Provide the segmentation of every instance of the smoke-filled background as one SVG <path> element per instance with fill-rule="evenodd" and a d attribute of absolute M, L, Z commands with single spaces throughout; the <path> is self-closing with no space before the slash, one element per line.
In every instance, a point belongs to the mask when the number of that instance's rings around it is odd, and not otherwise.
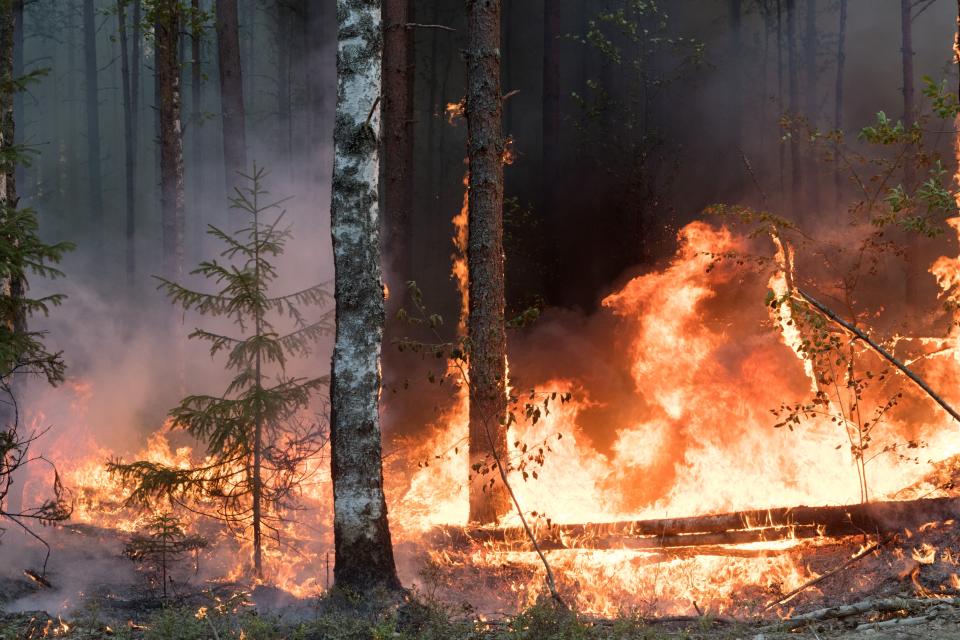
<path fill-rule="evenodd" d="M 804 139 L 793 161 L 781 119 L 792 113 L 823 132 L 840 126 L 850 139 L 881 110 L 896 119 L 902 114 L 900 3 L 896 0 L 850 0 L 841 51 L 839 2 L 824 0 L 563 1 L 505 0 L 503 26 L 504 130 L 512 139 L 513 161 L 507 168 L 505 214 L 508 316 L 535 305 L 545 310 L 540 322 L 511 336 L 511 374 L 523 389 L 556 379 L 572 380 L 594 401 L 575 416 L 591 451 L 613 455 L 625 444 L 618 431 L 650 416 L 637 390 L 630 338 L 620 334 L 620 318 L 600 301 L 636 275 L 653 272 L 677 251 L 676 233 L 714 202 L 745 203 L 798 219 L 808 230 L 844 234 L 844 212 L 858 194 Z M 115 3 L 96 0 L 93 27 L 84 21 L 82 0 L 26 0 L 20 72 L 48 70 L 17 102 L 18 141 L 37 152 L 17 177 L 22 204 L 38 210 L 43 237 L 78 244 L 63 265 L 67 278 L 35 287 L 69 294 L 67 302 L 36 326 L 49 330 L 50 345 L 64 351 L 70 382 L 64 390 L 34 389 L 25 400 L 51 427 L 49 448 L 89 455 L 132 455 L 184 393 L 222 390 L 222 363 L 209 358 L 204 345 L 180 346 L 183 336 L 169 336 L 169 306 L 151 276 L 161 271 L 158 138 L 153 43 L 148 29 L 141 37 L 136 194 L 132 240 L 128 240 L 120 57 Z M 241 52 L 249 159 L 270 170 L 267 186 L 286 206 L 294 237 L 280 266 L 279 290 L 291 290 L 332 278 L 328 215 L 336 82 L 335 3 L 328 0 L 240 0 Z M 389 204 L 383 209 L 384 238 L 406 237 L 402 246 L 384 243 L 393 312 L 404 298 L 395 285 L 414 279 L 431 310 L 444 315 L 444 339 L 454 335 L 461 300 L 450 272 L 454 215 L 462 208 L 466 123 L 446 112 L 465 95 L 465 15 L 462 2 L 412 0 L 410 77 L 413 108 L 412 212 L 401 230 Z M 191 33 L 182 33 L 182 111 L 186 187 L 186 268 L 221 249 L 203 233 L 207 224 L 233 226 L 226 199 L 215 31 L 208 23 L 199 36 L 200 59 L 193 59 Z M 387 344 L 384 348 L 386 453 L 396 458 L 455 402 L 451 389 L 427 383 L 427 371 L 438 366 Z M 761 303 L 765 281 L 724 272 L 702 310 L 710 336 L 730 339 L 711 374 L 736 376 L 756 369 L 754 330 L 768 319 Z M 956 85 L 952 48 L 956 19 L 952 4 L 943 0 L 928 5 L 912 24 L 917 99 L 924 74 Z M 672 456 L 623 470 L 610 481 L 631 487 L 617 508 L 641 508 L 667 495 L 681 471 Z M 876 279 L 870 295 L 904 299 L 902 267 Z M 324 374 L 329 366 L 329 341 L 291 371 Z M 771 349 L 763 371 L 774 377 L 796 362 L 791 353 Z M 921 249 L 930 258 L 958 253 L 946 236 Z M 683 452 L 697 437 L 671 431 L 659 443 Z M 801 396 L 806 382 L 797 368 L 782 387 Z M 390 316 L 387 336 L 393 339 L 414 331 Z M 928 311 L 938 307 L 932 276 L 923 283 Z M 953 137 L 946 133 L 934 142 L 951 164 Z M 764 412 L 779 400 L 771 392 L 756 408 Z M 203 321 L 189 314 L 183 317 L 184 333 Z M 195 67 L 201 70 L 200 92 L 191 83 Z M 713 379 L 704 372 L 687 391 Z M 130 241 L 135 261 L 131 272 L 126 259 Z"/>

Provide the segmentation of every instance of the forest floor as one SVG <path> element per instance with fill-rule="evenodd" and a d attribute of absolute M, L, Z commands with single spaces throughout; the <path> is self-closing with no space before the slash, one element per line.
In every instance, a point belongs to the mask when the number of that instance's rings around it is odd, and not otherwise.
<path fill-rule="evenodd" d="M 723 623 L 707 618 L 682 622 L 644 621 L 626 618 L 598 620 L 581 618 L 540 604 L 512 619 L 491 624 L 451 617 L 437 609 L 415 605 L 413 615 L 408 607 L 376 620 L 355 614 L 328 613 L 297 623 L 288 623 L 272 615 L 262 616 L 250 613 L 199 615 L 193 608 L 173 607 L 159 610 L 140 623 L 108 623 L 91 610 L 72 619 L 52 618 L 42 612 L 0 613 L 0 640 L 21 640 L 54 637 L 76 640 L 140 639 L 145 640 L 548 640 L 820 640 L 833 639 L 890 640 L 960 638 L 960 610 L 941 612 L 920 624 L 910 624 L 901 628 L 851 627 L 838 621 L 827 621 L 789 632 L 775 629 L 772 623 Z"/>

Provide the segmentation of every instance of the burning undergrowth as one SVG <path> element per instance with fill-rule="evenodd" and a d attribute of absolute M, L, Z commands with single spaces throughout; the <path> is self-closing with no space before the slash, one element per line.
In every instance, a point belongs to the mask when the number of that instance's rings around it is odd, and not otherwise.
<path fill-rule="evenodd" d="M 960 453 L 953 425 L 926 397 L 863 345 L 826 323 L 813 324 L 800 308 L 781 299 L 799 279 L 795 271 L 820 274 L 807 264 L 795 265 L 789 240 L 772 248 L 768 237 L 751 239 L 721 226 L 698 221 L 681 230 L 677 255 L 664 267 L 633 277 L 602 300 L 601 310 L 592 316 L 549 310 L 537 324 L 512 337 L 510 362 L 515 395 L 539 411 L 511 426 L 513 486 L 528 517 L 543 535 L 559 525 L 675 517 L 800 505 L 838 505 L 859 503 L 865 482 L 871 499 L 913 499 L 952 495 L 953 477 L 947 460 Z M 546 552 L 564 596 L 581 611 L 608 616 L 626 610 L 649 614 L 709 612 L 728 615 L 757 614 L 871 543 L 862 536 L 802 542 L 789 534 L 751 544 L 649 549 L 622 542 L 603 548 L 552 548 Z M 477 542 L 466 548 L 440 543 L 430 534 L 441 526 L 467 525 L 467 409 L 465 389 L 454 384 L 453 398 L 433 423 L 416 437 L 387 442 L 386 477 L 392 528 L 404 581 L 447 601 L 465 600 L 486 614 L 511 612 L 533 603 L 541 593 L 542 567 L 532 551 Z M 45 446 L 76 495 L 73 521 L 115 533 L 117 548 L 154 516 L 125 506 L 127 487 L 105 472 L 104 462 L 118 452 L 97 437 L 97 424 L 86 424 L 84 405 L 100 391 L 87 382 L 73 381 L 72 407 L 54 417 L 33 415 L 34 424 L 55 423 L 57 432 Z M 323 453 L 307 461 L 296 509 L 276 514 L 285 524 L 275 534 L 264 559 L 267 582 L 302 598 L 322 594 L 331 582 L 332 547 L 328 461 Z M 875 590 L 910 588 L 943 594 L 957 588 L 949 524 L 906 533 L 863 560 L 858 571 L 845 578 L 832 578 L 767 612 L 806 604 L 832 589 L 850 597 Z M 248 550 L 236 535 L 180 508 L 187 529 L 210 540 L 185 579 L 196 585 L 240 582 L 248 565 Z M 888 335 L 886 342 L 952 403 L 959 352 L 940 312 L 941 336 Z M 191 442 L 160 430 L 136 457 L 184 468 L 199 461 Z M 830 376 L 819 371 L 804 342 L 819 335 L 847 355 Z M 59 532 L 51 572 L 54 583 L 78 558 L 61 547 Z M 899 399 L 880 419 L 854 419 L 851 402 L 871 412 L 893 395 Z M 936 275 L 947 286 L 956 259 L 939 260 Z M 79 586 L 54 609 L 75 606 Z M 26 490 L 40 492 L 40 479 L 31 479 Z M 912 571 L 892 570 L 901 562 Z M 517 525 L 510 515 L 501 526 Z"/>

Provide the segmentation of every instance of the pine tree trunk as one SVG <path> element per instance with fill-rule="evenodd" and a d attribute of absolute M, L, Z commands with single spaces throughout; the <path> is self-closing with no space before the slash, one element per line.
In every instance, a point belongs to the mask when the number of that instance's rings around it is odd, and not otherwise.
<path fill-rule="evenodd" d="M 509 510 L 509 497 L 496 469 L 496 458 L 506 461 L 506 339 L 504 321 L 505 303 L 503 237 L 503 164 L 502 101 L 500 77 L 501 0 L 467 0 L 468 42 L 466 53 L 469 184 L 469 228 L 468 251 L 469 286 L 469 369 L 470 391 L 469 444 L 471 470 L 478 465 L 492 470 L 488 474 L 474 474 L 470 487 L 470 521 L 480 523 L 494 522 Z"/>
<path fill-rule="evenodd" d="M 957 27 L 954 46 L 955 62 L 960 69 L 960 0 L 957 0 Z M 956 95 L 960 96 L 960 74 L 958 74 L 958 94 Z M 959 148 L 957 152 L 960 152 Z"/>
<path fill-rule="evenodd" d="M 291 80 L 293 35 L 292 22 L 294 18 L 293 8 L 283 1 L 276 1 L 275 6 L 276 29 L 275 34 L 275 44 L 278 58 L 277 75 L 277 125 L 276 144 L 277 158 L 282 160 L 282 166 L 292 166 L 292 160 L 291 155 L 293 146 L 291 124 L 292 117 Z"/>
<path fill-rule="evenodd" d="M 819 128 L 819 121 L 817 91 L 817 58 L 818 36 L 816 22 L 817 0 L 807 0 L 806 5 L 803 53 L 804 58 L 803 67 L 804 71 L 803 94 L 805 104 L 804 109 L 804 115 L 813 127 Z M 806 181 L 806 191 L 803 203 L 806 208 L 812 211 L 819 211 L 819 193 L 817 177 L 817 159 L 811 156 L 806 163 L 805 177 Z"/>
<path fill-rule="evenodd" d="M 103 215 L 101 173 L 100 157 L 101 159 L 99 116 L 99 92 L 95 13 L 95 0 L 84 0 L 83 10 L 86 98 L 87 139 L 89 182 L 89 200 L 90 212 L 99 244 L 102 240 Z"/>
<path fill-rule="evenodd" d="M 13 50 L 13 78 L 21 77 L 25 74 L 24 61 L 24 41 L 25 37 L 24 26 L 24 0 L 13 0 L 13 37 L 14 41 Z M 15 121 L 20 121 L 24 112 L 24 92 L 17 92 L 14 96 L 14 107 L 13 112 Z M 24 175 L 23 166 L 18 165 L 14 168 L 17 184 L 23 184 Z M 14 139 L 14 143 L 19 142 Z"/>
<path fill-rule="evenodd" d="M 162 252 L 163 276 L 171 280 L 177 280 L 182 276 L 183 262 L 184 218 L 184 181 L 181 116 L 181 97 L 179 83 L 180 69 L 178 51 L 180 20 L 180 8 L 178 0 L 162 0 L 157 8 L 156 33 L 156 60 L 159 96 Z"/>
<path fill-rule="evenodd" d="M 379 409 L 378 404 L 381 385 L 380 358 L 384 318 L 384 299 L 380 262 L 378 195 L 382 31 L 379 0 L 338 0 L 337 14 L 339 23 L 337 64 L 338 82 L 331 219 L 335 272 L 336 330 L 331 379 L 331 468 L 334 499 L 335 585 L 363 593 L 379 586 L 392 590 L 400 588 L 396 572 L 383 487 Z"/>
<path fill-rule="evenodd" d="M 128 285 L 132 285 L 135 274 L 135 231 L 136 217 L 135 213 L 136 165 L 132 105 L 132 93 L 130 59 L 128 45 L 126 7 L 128 0 L 117 0 L 118 31 L 121 50 L 121 72 L 122 78 L 124 125 L 126 218 L 125 216 L 126 274 Z"/>
<path fill-rule="evenodd" d="M 915 108 L 915 97 L 912 36 L 912 0 L 901 0 L 901 32 L 902 44 L 901 48 L 902 60 L 903 125 L 908 128 L 912 126 L 916 119 Z M 915 173 L 911 156 L 905 160 L 904 169 L 905 187 L 909 190 L 913 188 Z"/>
<path fill-rule="evenodd" d="M 786 0 L 787 48 L 787 61 L 790 120 L 791 120 L 791 135 L 789 139 L 789 144 L 791 175 L 791 207 L 794 215 L 801 215 L 799 209 L 801 202 L 801 183 L 802 179 L 800 161 L 800 151 L 798 141 L 798 119 L 800 107 L 799 101 L 798 70 L 796 44 L 797 39 L 796 26 L 796 0 Z"/>
<path fill-rule="evenodd" d="M 384 157 L 383 214 L 388 265 L 387 281 L 393 300 L 403 301 L 405 283 L 412 278 L 411 231 L 411 220 L 413 205 L 413 87 L 414 83 L 413 30 L 404 26 L 410 21 L 411 0 L 383 0 L 384 40 L 383 63 L 383 149 Z"/>
<path fill-rule="evenodd" d="M 846 55 L 846 35 L 848 0 L 840 0 L 836 80 L 835 85 L 834 120 L 833 126 L 836 131 L 842 131 L 843 125 L 843 105 L 844 79 Z M 842 174 L 839 155 L 840 151 L 838 144 L 835 150 L 836 157 L 834 162 L 835 192 L 836 203 L 839 204 L 842 196 Z"/>
<path fill-rule="evenodd" d="M 192 171 L 194 183 L 193 196 L 194 216 L 198 218 L 203 210 L 201 198 L 204 190 L 205 176 L 203 161 L 202 110 L 203 85 L 202 78 L 202 48 L 203 28 L 192 24 L 191 33 L 191 97 L 192 159 L 193 167 Z M 201 9 L 200 0 L 191 0 L 191 8 L 195 15 L 199 15 Z M 203 228 L 202 221 L 198 220 L 195 226 L 198 230 Z"/>
<path fill-rule="evenodd" d="M 334 126 L 333 115 L 336 109 L 336 68 L 333 62 L 333 52 L 328 49 L 329 43 L 337 41 L 337 12 L 338 0 L 311 0 L 305 4 L 307 12 L 306 25 L 309 32 L 308 43 L 309 57 L 313 64 L 307 76 L 309 160 L 308 165 L 313 169 L 309 183 L 317 190 L 310 196 L 315 197 L 325 196 L 319 188 L 331 173 L 333 160 L 332 147 Z"/>
<path fill-rule="evenodd" d="M 783 53 L 783 19 L 782 0 L 776 0 L 776 19 L 777 63 L 777 95 L 778 119 L 786 115 L 784 105 L 784 85 L 783 78 L 784 74 Z M 777 192 L 782 206 L 786 191 L 785 186 L 786 154 L 786 147 L 782 140 L 782 130 L 778 144 L 778 188 Z"/>
<path fill-rule="evenodd" d="M 218 43 L 218 56 L 221 96 L 225 178 L 225 185 L 231 194 L 238 180 L 238 172 L 246 173 L 247 167 L 244 94 L 241 67 L 239 33 L 238 4 L 237 0 L 216 0 L 216 27 Z"/>
<path fill-rule="evenodd" d="M 543 43 L 544 53 L 542 76 L 543 87 L 542 100 L 543 121 L 542 126 L 542 136 L 543 196 L 542 200 L 543 214 L 546 218 L 555 220 L 559 177 L 560 173 L 559 165 L 563 155 L 561 148 L 561 90 L 560 61 L 560 38 L 562 37 L 561 0 L 545 0 L 544 5 Z"/>

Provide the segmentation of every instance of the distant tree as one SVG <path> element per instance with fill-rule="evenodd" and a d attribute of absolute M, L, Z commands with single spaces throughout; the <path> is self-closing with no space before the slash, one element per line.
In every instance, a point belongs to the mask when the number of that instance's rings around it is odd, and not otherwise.
<path fill-rule="evenodd" d="M 560 167 L 563 155 L 561 134 L 562 128 L 561 105 L 561 70 L 560 63 L 562 28 L 561 0 L 546 0 L 544 4 L 543 44 L 544 50 L 542 77 L 543 86 L 542 97 L 543 124 L 542 129 L 542 164 L 543 168 L 542 187 L 542 207 L 546 216 L 552 216 L 556 214 L 558 190 L 555 185 L 560 178 Z"/>
<path fill-rule="evenodd" d="M 18 472 L 31 463 L 46 460 L 29 452 L 39 433 L 23 433 L 17 399 L 17 380 L 26 376 L 37 376 L 54 386 L 64 380 L 63 353 L 50 351 L 44 343 L 45 332 L 28 329 L 28 320 L 32 315 L 45 315 L 62 301 L 64 296 L 56 294 L 35 298 L 29 296 L 28 275 L 51 279 L 63 275 L 55 266 L 72 247 L 69 243 L 47 244 L 40 238 L 37 218 L 33 210 L 20 208 L 15 179 L 16 167 L 23 159 L 25 149 L 15 143 L 14 97 L 28 82 L 42 73 L 38 71 L 25 77 L 14 76 L 14 53 L 15 29 L 14 0 L 0 0 L 0 522 L 11 521 L 42 541 L 28 526 L 27 520 L 44 521 L 62 520 L 69 516 L 69 505 L 58 476 L 54 473 L 53 497 L 36 506 L 25 506 L 22 501 L 22 484 L 17 483 Z"/>
<path fill-rule="evenodd" d="M 503 232 L 503 170 L 505 143 L 502 128 L 502 99 L 500 79 L 501 0 L 467 0 L 468 29 L 466 113 L 468 128 L 469 200 L 468 227 L 469 313 L 468 319 L 470 400 L 469 435 L 470 465 L 474 471 L 469 491 L 470 503 L 469 517 L 472 522 L 492 523 L 509 511 L 510 503 L 506 486 L 494 476 L 475 472 L 507 457 L 507 390 Z"/>
<path fill-rule="evenodd" d="M 263 216 L 280 208 L 281 201 L 265 201 L 268 194 L 263 185 L 265 171 L 255 168 L 247 187 L 237 191 L 231 205 L 248 216 L 249 225 L 231 234 L 211 225 L 208 234 L 226 244 L 221 259 L 202 262 L 192 273 L 202 276 L 219 288 L 215 293 L 196 292 L 166 278 L 160 278 L 162 288 L 176 305 L 203 315 L 231 319 L 243 334 L 233 337 L 198 328 L 189 337 L 209 342 L 211 356 L 226 352 L 226 367 L 235 374 L 222 395 L 190 395 L 171 411 L 172 427 L 186 431 L 206 445 L 207 461 L 186 470 L 146 461 L 127 462 L 111 461 L 108 468 L 131 486 L 130 504 L 151 505 L 164 500 L 177 504 L 216 504 L 214 511 L 202 511 L 244 535 L 249 532 L 253 543 L 252 568 L 254 577 L 263 578 L 263 538 L 274 531 L 302 478 L 302 462 L 324 445 L 317 425 L 302 423 L 297 414 L 308 407 L 313 394 L 327 385 L 327 377 L 295 378 L 284 373 L 289 358 L 308 354 L 316 338 L 331 333 L 330 313 L 324 313 L 320 319 L 309 323 L 299 307 L 328 305 L 329 296 L 324 285 L 315 285 L 287 295 L 272 296 L 271 287 L 279 275 L 271 260 L 283 254 L 290 230 L 281 227 L 283 211 L 268 221 Z M 276 325 L 285 318 L 295 327 L 283 334 Z"/>
<path fill-rule="evenodd" d="M 835 131 L 840 132 L 843 127 L 843 103 L 845 74 L 848 0 L 840 0 L 837 52 L 837 64 L 834 100 L 834 119 L 833 126 Z M 838 151 L 835 155 L 834 171 L 835 179 L 835 195 L 837 203 L 840 203 L 843 177 L 840 168 L 841 159 Z"/>
<path fill-rule="evenodd" d="M 412 279 L 412 264 L 411 228 L 414 202 L 413 193 L 414 141 L 413 94 L 415 78 L 414 57 L 414 29 L 408 25 L 412 20 L 412 0 L 383 0 L 384 38 L 383 61 L 383 157 L 384 170 L 383 206 L 386 248 L 389 261 L 388 282 L 395 299 L 400 300 L 406 292 L 406 283 Z"/>
<path fill-rule="evenodd" d="M 179 51 L 179 37 L 182 24 L 183 8 L 178 0 L 152 0 L 147 20 L 154 25 L 156 69 L 159 97 L 160 184 L 161 193 L 162 269 L 164 277 L 174 279 L 182 275 L 184 255 L 185 206 Z"/>
<path fill-rule="evenodd" d="M 119 40 L 121 52 L 122 98 L 124 125 L 125 175 L 125 197 L 126 209 L 125 226 L 126 272 L 128 284 L 132 283 L 135 271 L 136 189 L 136 137 L 134 108 L 132 95 L 134 90 L 131 80 L 131 56 L 128 44 L 127 6 L 130 0 L 117 0 L 116 7 Z"/>
<path fill-rule="evenodd" d="M 103 212 L 102 193 L 102 182 L 99 113 L 99 70 L 97 52 L 97 36 L 95 20 L 95 0 L 84 0 L 83 7 L 84 55 L 84 80 L 86 84 L 87 158 L 89 177 L 88 185 L 90 214 L 97 237 L 102 239 Z"/>
<path fill-rule="evenodd" d="M 201 134 L 201 127 L 203 123 L 202 103 L 203 95 L 202 41 L 206 32 L 200 0 L 191 0 L 191 22 L 190 26 L 191 58 L 190 66 L 191 72 L 191 110 L 190 125 L 192 129 L 192 170 L 194 182 L 194 192 L 193 203 L 196 215 L 200 214 L 201 209 L 200 199 L 204 186 L 203 146 L 204 140 Z"/>
<path fill-rule="evenodd" d="M 401 587 L 396 571 L 383 488 L 382 453 L 379 407 L 381 384 L 380 361 L 384 320 L 384 295 L 381 268 L 379 211 L 378 205 L 381 116 L 382 37 L 381 0 L 366 1 L 338 0 L 338 43 L 337 64 L 338 82 L 331 218 L 335 273 L 336 330 L 331 379 L 331 472 L 334 498 L 335 586 L 363 593 L 380 586 L 392 591 Z"/>
<path fill-rule="evenodd" d="M 222 122 L 225 181 L 228 191 L 236 184 L 237 176 L 247 172 L 247 158 L 244 97 L 240 53 L 238 0 L 216 0 L 216 29 L 222 117 Z"/>

